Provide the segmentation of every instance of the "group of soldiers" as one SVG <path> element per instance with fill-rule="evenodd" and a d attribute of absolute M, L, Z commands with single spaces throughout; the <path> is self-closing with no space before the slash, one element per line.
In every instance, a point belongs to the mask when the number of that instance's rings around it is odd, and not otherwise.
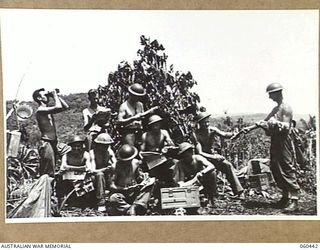
<path fill-rule="evenodd" d="M 221 155 L 221 149 L 220 138 L 234 138 L 240 135 L 235 132 L 224 132 L 215 127 L 210 126 L 209 114 L 199 111 L 195 117 L 196 127 L 190 140 L 176 145 L 167 130 L 163 129 L 163 118 L 157 114 L 157 106 L 145 111 L 141 98 L 146 95 L 146 90 L 137 82 L 128 87 L 128 98 L 119 108 L 117 123 L 122 139 L 120 148 L 114 153 L 114 140 L 108 132 L 108 124 L 110 120 L 111 109 L 99 105 L 98 92 L 93 89 L 88 92 L 89 106 L 83 110 L 84 130 L 87 136 L 83 137 L 76 135 L 68 142 L 69 150 L 62 156 L 60 170 L 55 173 L 56 157 L 59 149 L 54 118 L 54 114 L 62 112 L 69 108 L 68 104 L 62 99 L 57 90 L 49 91 L 42 88 L 33 92 L 33 99 L 39 106 L 36 112 L 36 117 L 41 134 L 41 144 L 39 149 L 40 159 L 40 175 L 47 174 L 55 178 L 55 187 L 58 198 L 62 200 L 65 194 L 66 185 L 70 185 L 69 179 L 64 177 L 71 173 L 75 177 L 80 179 L 89 176 L 93 180 L 96 205 L 98 210 L 104 212 L 107 206 L 109 215 L 141 215 L 146 214 L 149 200 L 152 194 L 157 194 L 157 188 L 196 185 L 204 186 L 202 191 L 208 200 L 208 206 L 213 207 L 218 195 L 217 188 L 217 171 L 222 172 L 230 184 L 235 199 L 245 200 L 244 190 L 231 163 Z M 242 129 L 240 133 L 247 133 L 254 128 L 263 128 L 271 138 L 271 170 L 278 186 L 283 192 L 282 199 L 275 204 L 288 212 L 296 211 L 299 190 L 294 169 L 294 156 L 291 149 L 292 143 L 290 135 L 292 116 L 292 109 L 283 102 L 281 84 L 273 83 L 268 86 L 267 91 L 270 98 L 278 104 L 263 121 L 259 121 L 253 126 Z M 166 157 L 169 150 L 175 150 L 176 154 Z M 50 99 L 54 100 L 54 104 L 49 106 Z M 108 194 L 108 202 L 106 205 L 106 194 Z M 142 122 L 146 119 L 146 127 Z"/>

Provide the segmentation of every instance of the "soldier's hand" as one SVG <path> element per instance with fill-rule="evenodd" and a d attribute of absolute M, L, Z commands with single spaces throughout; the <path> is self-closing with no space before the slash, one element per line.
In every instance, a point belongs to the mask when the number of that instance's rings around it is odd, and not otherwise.
<path fill-rule="evenodd" d="M 250 130 L 250 128 L 248 127 L 246 127 L 241 130 L 244 134 L 247 134 Z"/>
<path fill-rule="evenodd" d="M 196 176 L 198 180 L 202 178 L 204 174 L 202 171 L 201 171 L 197 173 Z"/>
<path fill-rule="evenodd" d="M 97 112 L 96 114 L 95 112 L 91 118 L 92 121 L 96 120 L 97 116 Z"/>
<path fill-rule="evenodd" d="M 257 122 L 256 121 L 256 126 L 266 129 L 268 128 L 268 123 L 266 121 L 262 120 Z"/>
<path fill-rule="evenodd" d="M 142 116 L 142 115 L 143 114 L 139 113 L 134 116 L 135 120 L 140 120 Z"/>
<path fill-rule="evenodd" d="M 224 161 L 225 159 L 225 157 L 221 155 L 217 154 L 214 154 L 214 159 L 218 161 Z"/>

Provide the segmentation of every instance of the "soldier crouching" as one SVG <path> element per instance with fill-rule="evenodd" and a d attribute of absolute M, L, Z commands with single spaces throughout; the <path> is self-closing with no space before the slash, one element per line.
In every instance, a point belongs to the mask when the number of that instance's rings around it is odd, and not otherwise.
<path fill-rule="evenodd" d="M 140 169 L 141 163 L 138 159 L 135 159 L 139 151 L 133 146 L 126 144 L 119 149 L 117 156 L 117 163 L 115 168 L 115 172 L 113 181 L 111 185 L 110 208 L 111 208 L 109 214 L 112 215 L 143 215 L 146 213 L 149 199 L 153 188 L 154 179 L 148 178 L 148 174 L 142 172 L 141 167 Z"/>
<path fill-rule="evenodd" d="M 209 201 L 209 206 L 214 206 L 214 199 L 217 195 L 216 178 L 216 174 L 214 165 L 207 160 L 201 155 L 195 155 L 193 147 L 190 143 L 184 142 L 179 145 L 179 150 L 178 155 L 182 158 L 176 163 L 175 167 L 174 180 L 181 186 L 188 186 L 188 183 L 193 186 L 193 180 L 195 180 L 195 184 L 198 180 L 202 184 L 204 188 L 203 193 L 208 197 Z"/>

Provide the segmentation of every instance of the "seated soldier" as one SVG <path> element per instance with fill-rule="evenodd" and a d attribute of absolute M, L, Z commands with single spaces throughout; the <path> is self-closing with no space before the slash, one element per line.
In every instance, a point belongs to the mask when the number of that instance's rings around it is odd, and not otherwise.
<path fill-rule="evenodd" d="M 111 187 L 110 205 L 111 209 L 110 214 L 113 215 L 142 215 L 146 213 L 148 203 L 153 185 L 152 179 L 149 179 L 147 174 L 143 173 L 140 167 L 140 161 L 134 158 L 138 155 L 138 151 L 135 147 L 128 144 L 124 144 L 119 150 L 117 156 L 118 162 L 117 162 Z"/>
<path fill-rule="evenodd" d="M 148 125 L 148 129 L 149 131 L 144 133 L 142 137 L 142 141 L 141 150 L 143 151 L 147 151 L 162 152 L 162 149 L 166 146 L 174 146 L 174 144 L 170 137 L 170 136 L 167 130 L 161 129 L 161 121 L 163 120 L 160 116 L 156 115 L 152 115 L 149 119 Z"/>
<path fill-rule="evenodd" d="M 161 129 L 161 123 L 163 119 L 157 115 L 153 115 L 149 118 L 148 127 L 148 131 L 144 133 L 142 137 L 142 141 L 141 150 L 143 156 L 143 151 L 154 152 L 159 152 L 159 165 L 152 169 L 153 170 L 149 173 L 153 176 L 155 176 L 159 179 L 163 179 L 170 182 L 170 177 L 172 180 L 172 173 L 168 173 L 170 167 L 175 163 L 170 160 L 166 160 L 165 162 L 161 162 L 160 153 L 164 153 L 168 146 L 175 146 L 167 130 Z"/>
<path fill-rule="evenodd" d="M 84 180 L 87 171 L 91 170 L 89 152 L 85 151 L 84 142 L 84 138 L 77 135 L 72 138 L 72 140 L 67 144 L 72 148 L 69 152 L 63 155 L 60 170 L 60 175 L 56 178 L 59 178 L 56 188 L 57 196 L 59 200 L 60 204 L 65 194 L 69 193 L 73 188 L 72 181 L 79 180 Z"/>
<path fill-rule="evenodd" d="M 195 132 L 194 141 L 198 154 L 199 154 L 207 158 L 217 169 L 219 171 L 226 174 L 226 177 L 231 186 L 233 192 L 236 198 L 243 200 L 245 198 L 243 193 L 244 189 L 243 189 L 233 167 L 232 163 L 225 159 L 220 153 L 221 150 L 220 137 L 227 138 L 233 137 L 234 133 L 230 132 L 226 132 L 222 131 L 215 127 L 210 127 L 209 119 L 210 115 L 202 112 L 197 117 L 197 123 L 199 124 L 199 128 Z"/>
<path fill-rule="evenodd" d="M 114 153 L 110 146 L 114 142 L 108 133 L 103 133 L 98 135 L 94 141 L 93 149 L 88 153 L 90 153 L 91 167 L 91 172 L 94 173 L 95 179 L 96 198 L 98 202 L 98 210 L 102 212 L 106 211 L 105 204 L 105 194 L 106 188 L 110 185 L 112 173 L 114 170 L 116 162 L 115 154 Z"/>
<path fill-rule="evenodd" d="M 195 155 L 193 151 L 193 147 L 189 142 L 184 142 L 179 145 L 179 150 L 178 154 L 181 159 L 176 163 L 175 167 L 174 180 L 181 186 L 186 186 L 186 182 L 193 180 L 198 181 L 203 185 L 204 189 L 204 194 L 208 196 L 209 201 L 209 205 L 214 206 L 214 198 L 217 194 L 216 183 L 216 176 L 215 169 L 214 165 L 207 160 L 207 159 L 200 155 Z"/>

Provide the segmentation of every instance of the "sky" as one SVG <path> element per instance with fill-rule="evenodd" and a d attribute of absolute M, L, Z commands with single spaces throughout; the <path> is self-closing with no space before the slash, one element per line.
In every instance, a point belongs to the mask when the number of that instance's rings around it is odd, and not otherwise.
<path fill-rule="evenodd" d="M 1 9 L 0 14 L 4 101 L 16 98 L 19 83 L 23 77 L 16 99 L 27 101 L 31 100 L 32 93 L 35 89 L 43 87 L 47 89 L 59 88 L 62 94 L 85 92 L 106 83 L 109 72 L 116 70 L 119 63 L 124 60 L 132 63 L 137 57 L 137 50 L 141 48 L 139 35 L 156 39 L 164 45 L 168 60 L 168 65 L 173 64 L 175 69 L 184 72 L 190 71 L 198 83 L 194 89 L 200 96 L 202 105 L 213 115 L 220 115 L 226 111 L 230 114 L 249 113 L 268 113 L 275 105 L 268 97 L 265 91 L 267 85 L 273 82 L 282 83 L 285 101 L 292 106 L 294 113 L 301 114 L 318 114 L 318 74 L 319 14 L 318 10 L 264 11 L 147 11 L 61 10 L 19 10 Z"/>

